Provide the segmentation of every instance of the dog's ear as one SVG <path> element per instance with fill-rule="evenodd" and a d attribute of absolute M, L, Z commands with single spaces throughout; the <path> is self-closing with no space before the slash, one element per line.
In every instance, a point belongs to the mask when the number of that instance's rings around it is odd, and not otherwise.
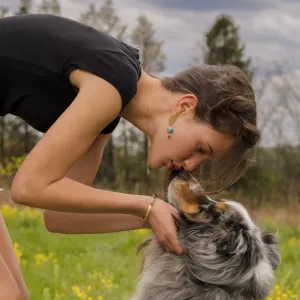
<path fill-rule="evenodd" d="M 180 210 L 186 214 L 195 214 L 199 212 L 199 205 L 197 201 L 197 198 L 190 188 L 187 182 L 179 182 L 176 184 L 178 203 L 180 207 Z"/>
<path fill-rule="evenodd" d="M 276 237 L 272 233 L 266 232 L 262 232 L 262 240 L 266 247 L 267 252 L 267 256 L 270 263 L 274 271 L 277 268 L 280 263 L 281 257 L 280 259 L 280 254 L 278 248 L 278 241 Z"/>

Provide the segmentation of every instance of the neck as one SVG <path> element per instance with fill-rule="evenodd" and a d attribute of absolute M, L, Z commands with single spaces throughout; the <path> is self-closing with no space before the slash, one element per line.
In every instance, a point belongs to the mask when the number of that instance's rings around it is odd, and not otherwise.
<path fill-rule="evenodd" d="M 161 80 L 142 72 L 142 75 L 138 83 L 137 92 L 135 96 L 122 112 L 121 116 L 136 127 L 146 134 L 151 140 L 155 133 L 161 120 L 169 116 L 172 110 L 173 103 L 172 101 L 172 97 L 170 97 L 170 92 L 163 87 L 161 83 Z"/>

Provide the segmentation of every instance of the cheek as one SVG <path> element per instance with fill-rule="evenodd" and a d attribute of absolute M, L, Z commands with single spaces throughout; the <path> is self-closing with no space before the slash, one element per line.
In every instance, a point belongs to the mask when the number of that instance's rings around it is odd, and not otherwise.
<path fill-rule="evenodd" d="M 193 140 L 187 136 L 178 137 L 180 136 L 178 136 L 172 140 L 173 137 L 170 139 L 168 147 L 173 159 L 181 161 L 189 158 L 195 153 L 196 147 L 197 146 Z"/>
<path fill-rule="evenodd" d="M 151 161 L 154 166 L 158 165 L 162 162 L 165 162 L 171 159 L 178 162 L 181 162 L 191 157 L 195 152 L 197 146 L 194 135 L 190 132 L 183 131 L 178 129 L 172 134 L 170 140 L 165 132 L 161 132 L 157 134 L 155 138 L 152 142 L 151 151 Z"/>

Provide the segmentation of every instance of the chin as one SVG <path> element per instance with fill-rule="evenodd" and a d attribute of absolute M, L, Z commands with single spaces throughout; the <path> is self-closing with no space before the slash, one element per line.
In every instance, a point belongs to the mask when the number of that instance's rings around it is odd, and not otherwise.
<path fill-rule="evenodd" d="M 155 169 L 159 168 L 166 167 L 169 165 L 167 164 L 166 163 L 166 162 L 158 160 L 153 159 L 151 160 L 150 158 L 148 163 L 150 167 L 150 169 Z"/>
<path fill-rule="evenodd" d="M 180 213 L 182 220 L 176 221 L 179 240 L 184 250 L 184 254 L 180 255 L 168 252 L 157 240 L 154 235 L 142 244 L 140 248 L 145 248 L 138 285 L 133 300 L 180 300 L 184 299 L 195 300 L 262 300 L 267 297 L 274 283 L 274 273 L 280 262 L 280 257 L 276 237 L 272 234 L 261 229 L 254 223 L 244 206 L 234 201 L 214 201 L 200 193 L 199 184 L 184 171 L 174 173 L 168 184 L 167 199 Z"/>

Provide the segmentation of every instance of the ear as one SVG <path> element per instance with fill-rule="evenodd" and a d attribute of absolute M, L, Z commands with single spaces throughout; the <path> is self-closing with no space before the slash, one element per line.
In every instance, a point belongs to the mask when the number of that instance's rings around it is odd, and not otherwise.
<path fill-rule="evenodd" d="M 280 255 L 278 248 L 278 242 L 276 236 L 268 232 L 263 232 L 262 235 L 262 240 L 266 246 L 267 254 L 268 259 L 274 271 L 277 268 L 281 260 Z"/>
<path fill-rule="evenodd" d="M 178 100 L 173 108 L 173 113 L 177 112 L 178 114 L 179 112 L 179 116 L 183 114 L 194 112 L 197 106 L 198 101 L 195 95 L 191 94 L 186 94 L 183 96 Z"/>

